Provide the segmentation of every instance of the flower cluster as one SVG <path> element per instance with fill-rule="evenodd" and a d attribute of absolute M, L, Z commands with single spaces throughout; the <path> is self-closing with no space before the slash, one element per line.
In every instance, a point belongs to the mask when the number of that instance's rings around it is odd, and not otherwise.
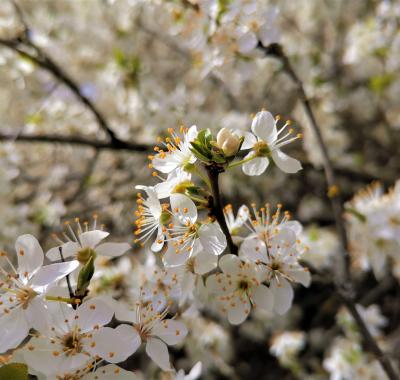
<path fill-rule="evenodd" d="M 94 217 L 93 226 L 75 219 L 75 226 L 67 221 L 63 234 L 52 236 L 59 243 L 44 254 L 37 240 L 31 235 L 20 236 L 16 243 L 18 270 L 6 254 L 2 254 L 12 272 L 2 268 L 1 322 L 7 332 L 1 337 L 0 351 L 5 352 L 23 345 L 15 351 L 29 367 L 32 374 L 40 374 L 49 379 L 89 379 L 91 375 L 106 379 L 107 374 L 113 372 L 113 378 L 134 379 L 136 375 L 116 366 L 137 352 L 141 346 L 158 367 L 167 372 L 174 371 L 169 358 L 168 347 L 182 344 L 188 333 L 184 320 L 206 307 L 207 300 L 225 315 L 231 324 L 242 324 L 253 309 L 281 314 L 287 313 L 293 303 L 293 283 L 310 284 L 310 273 L 298 263 L 303 250 L 299 242 L 302 226 L 278 205 L 274 213 L 268 204 L 261 208 L 242 206 L 235 218 L 232 205 L 223 206 L 220 202 L 218 175 L 241 164 L 246 175 L 261 175 L 271 160 L 283 171 L 291 173 L 301 169 L 299 162 L 281 152 L 280 147 L 298 138 L 290 138 L 291 130 L 284 132 L 289 123 L 277 130 L 278 119 L 265 110 L 255 116 L 251 127 L 252 133 L 222 128 L 215 139 L 209 130 L 197 130 L 196 126 L 181 128 L 179 133 L 168 129 L 168 136 L 155 147 L 155 154 L 149 157 L 152 176 L 160 181 L 153 186 L 138 186 L 136 218 L 135 243 L 150 250 L 148 263 L 128 294 L 118 300 L 112 290 L 114 278 L 103 288 L 96 283 L 104 276 L 104 264 L 125 254 L 132 247 L 126 243 L 103 242 L 109 235 Z M 197 365 L 188 376 L 197 377 L 200 369 Z M 45 256 L 54 263 L 43 266 Z M 34 329 L 31 339 L 27 339 L 30 329 Z M 177 378 L 184 376 L 184 372 L 177 372 Z"/>
<path fill-rule="evenodd" d="M 376 183 L 361 191 L 346 205 L 348 228 L 350 236 L 351 251 L 354 265 L 362 271 L 372 270 L 377 279 L 381 279 L 387 272 L 390 269 L 395 277 L 400 278 L 400 263 L 398 254 L 400 247 L 400 182 L 398 181 L 393 189 L 385 195 L 382 184 Z"/>

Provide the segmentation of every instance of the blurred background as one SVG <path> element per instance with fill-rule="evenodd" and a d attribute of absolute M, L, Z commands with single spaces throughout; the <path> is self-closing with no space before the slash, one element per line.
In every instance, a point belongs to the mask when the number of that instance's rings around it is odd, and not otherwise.
<path fill-rule="evenodd" d="M 304 169 L 296 175 L 286 175 L 272 166 L 263 176 L 248 178 L 237 168 L 225 176 L 222 184 L 223 198 L 237 209 L 243 202 L 281 204 L 306 226 L 305 238 L 313 242 L 314 265 L 328 265 L 338 245 L 322 167 L 321 155 L 293 82 L 285 73 L 278 59 L 255 53 L 249 58 L 227 51 L 223 38 L 211 49 L 198 33 L 205 19 L 200 1 L 104 0 L 19 0 L 14 2 L 2 0 L 0 6 L 0 246 L 10 250 L 16 237 L 24 233 L 34 233 L 45 247 L 52 246 L 51 234 L 62 229 L 63 222 L 77 217 L 90 220 L 94 212 L 117 240 L 133 240 L 135 184 L 156 184 L 146 164 L 157 137 L 165 135 L 167 128 L 194 125 L 215 131 L 221 127 L 249 130 L 252 116 L 263 107 L 291 123 L 303 137 L 284 151 L 301 161 Z M 346 0 L 264 0 L 263 6 L 278 9 L 279 13 L 274 22 L 281 43 L 305 89 L 328 147 L 344 200 L 349 202 L 358 191 L 374 181 L 380 181 L 384 192 L 395 184 L 400 172 L 399 146 L 400 142 L 400 5 L 398 1 Z M 233 349 L 227 342 L 220 362 L 216 361 L 213 378 L 295 378 L 296 368 L 281 367 L 268 346 L 272 333 L 283 329 L 307 331 L 308 339 L 301 348 L 304 365 L 318 378 L 330 378 L 322 368 L 324 341 L 331 342 L 338 332 L 334 319 L 340 304 L 331 294 L 331 285 L 317 278 L 310 290 L 299 289 L 296 300 L 297 305 L 286 319 L 269 326 L 267 334 L 255 321 L 232 330 L 227 338 L 239 342 Z M 364 306 L 378 302 L 388 320 L 385 330 L 397 349 L 400 308 L 398 283 L 391 278 Z M 359 290 L 364 294 L 382 284 L 370 272 L 359 274 Z"/>

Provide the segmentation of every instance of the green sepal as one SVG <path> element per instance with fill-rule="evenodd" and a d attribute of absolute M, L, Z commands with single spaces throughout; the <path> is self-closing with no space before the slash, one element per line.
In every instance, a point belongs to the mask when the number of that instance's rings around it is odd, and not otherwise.
<path fill-rule="evenodd" d="M 10 363 L 12 364 L 7 364 L 1 367 L 0 368 L 0 380 L 28 380 L 28 368 L 26 364 L 20 363 Z"/>
<path fill-rule="evenodd" d="M 95 257 L 91 256 L 90 258 L 80 271 L 78 277 L 76 296 L 84 296 L 92 278 L 94 274 L 95 269 L 94 265 L 94 261 Z"/>

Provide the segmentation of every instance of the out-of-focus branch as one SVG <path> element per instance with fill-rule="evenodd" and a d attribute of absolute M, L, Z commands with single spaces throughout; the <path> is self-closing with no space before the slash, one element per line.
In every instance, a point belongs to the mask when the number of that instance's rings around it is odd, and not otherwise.
<path fill-rule="evenodd" d="M 334 169 L 329 154 L 327 147 L 323 138 L 321 129 L 315 117 L 309 100 L 305 92 L 303 84 L 293 68 L 281 45 L 277 44 L 272 44 L 265 48 L 260 43 L 260 48 L 264 50 L 266 54 L 275 57 L 281 61 L 283 70 L 292 80 L 296 86 L 298 91 L 299 97 L 316 137 L 322 154 L 325 177 L 328 188 L 328 196 L 330 199 L 335 220 L 336 227 L 342 248 L 342 265 L 336 268 L 335 278 L 335 286 L 340 297 L 355 321 L 362 336 L 368 350 L 374 354 L 390 380 L 398 380 L 399 378 L 394 369 L 390 361 L 380 348 L 375 340 L 370 333 L 364 321 L 356 307 L 350 269 L 350 256 L 348 252 L 348 240 L 343 217 L 344 211 L 342 202 L 340 198 L 340 188 L 336 180 Z"/>
<path fill-rule="evenodd" d="M 68 144 L 89 147 L 97 149 L 122 150 L 137 152 L 147 153 L 152 151 L 152 146 L 144 144 L 126 142 L 120 143 L 116 143 L 112 141 L 107 142 L 89 138 L 74 136 L 67 136 L 54 134 L 40 135 L 32 135 L 24 134 L 14 135 L 0 132 L 0 141 L 22 142 L 39 143 L 53 143 Z"/>
<path fill-rule="evenodd" d="M 23 16 L 23 13 L 21 9 L 15 1 L 13 1 L 14 8 L 22 26 L 22 30 L 19 35 L 11 39 L 0 39 L 0 44 L 14 51 L 20 55 L 34 62 L 41 68 L 52 74 L 56 79 L 70 89 L 71 91 L 82 104 L 92 113 L 101 129 L 106 133 L 115 146 L 119 145 L 124 146 L 126 143 L 118 138 L 115 133 L 110 127 L 105 118 L 94 103 L 81 91 L 79 86 L 69 74 L 48 55 L 45 51 L 35 44 L 31 37 L 29 26 Z"/>

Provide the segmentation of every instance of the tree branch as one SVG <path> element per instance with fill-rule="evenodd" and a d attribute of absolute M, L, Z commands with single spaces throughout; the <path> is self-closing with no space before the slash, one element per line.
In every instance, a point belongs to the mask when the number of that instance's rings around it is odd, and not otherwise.
<path fill-rule="evenodd" d="M 219 182 L 219 175 L 224 170 L 217 166 L 211 165 L 206 165 L 206 169 L 210 180 L 212 195 L 211 209 L 212 213 L 216 218 L 227 240 L 228 247 L 231 254 L 237 255 L 238 251 L 238 247 L 234 243 L 228 227 L 226 222 L 223 210 L 223 206 L 220 195 Z"/>
<path fill-rule="evenodd" d="M 123 150 L 137 152 L 147 153 L 152 151 L 152 146 L 146 144 L 123 142 L 116 143 L 113 141 L 101 141 L 84 137 L 74 136 L 67 136 L 54 134 L 44 135 L 33 135 L 23 134 L 15 135 L 0 132 L 0 141 L 22 142 L 37 143 L 54 143 L 69 144 L 93 148 L 96 149 Z"/>

